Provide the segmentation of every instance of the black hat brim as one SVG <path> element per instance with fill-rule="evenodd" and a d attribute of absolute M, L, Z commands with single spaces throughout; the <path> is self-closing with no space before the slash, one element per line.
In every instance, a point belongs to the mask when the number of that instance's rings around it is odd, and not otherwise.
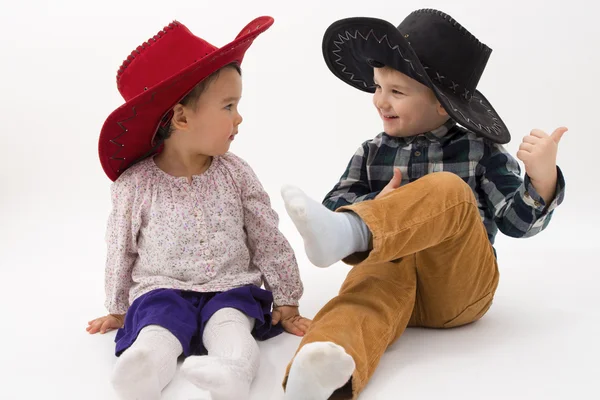
<path fill-rule="evenodd" d="M 496 143 L 505 144 L 511 140 L 509 131 L 503 121 L 483 94 L 476 90 L 472 93 L 460 92 L 453 83 L 438 76 L 432 78 L 411 47 L 409 42 L 396 27 L 384 20 L 366 17 L 346 18 L 335 22 L 325 31 L 322 47 L 324 59 L 328 67 L 339 79 L 360 90 L 371 93 L 375 91 L 373 79 L 373 66 L 388 66 L 397 70 L 431 88 L 442 105 L 451 117 L 466 128 Z"/>

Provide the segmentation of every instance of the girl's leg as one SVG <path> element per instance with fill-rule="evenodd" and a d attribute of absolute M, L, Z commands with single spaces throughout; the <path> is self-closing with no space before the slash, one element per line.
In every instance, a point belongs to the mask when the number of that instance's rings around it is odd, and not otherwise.
<path fill-rule="evenodd" d="M 139 399 L 150 400 L 160 399 L 161 392 L 172 379 L 176 370 L 178 356 L 182 353 L 182 346 L 179 340 L 168 330 L 158 325 L 150 325 L 143 328 L 135 341 L 128 349 L 123 352 L 116 363 L 111 381 L 120 399 L 127 400 L 135 400 Z"/>
<path fill-rule="evenodd" d="M 245 399 L 249 397 L 250 387 L 259 367 L 259 347 L 251 333 L 254 326 L 255 319 L 247 316 L 239 310 L 231 308 L 223 308 L 216 312 L 209 320 L 205 328 L 202 339 L 204 345 L 208 351 L 208 356 L 192 356 L 187 358 L 182 367 L 182 371 L 192 383 L 201 388 L 210 392 L 213 400 L 232 400 Z"/>

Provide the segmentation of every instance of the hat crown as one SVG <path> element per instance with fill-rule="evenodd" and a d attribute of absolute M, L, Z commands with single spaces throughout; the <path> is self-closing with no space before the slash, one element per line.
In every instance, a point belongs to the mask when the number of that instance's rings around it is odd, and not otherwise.
<path fill-rule="evenodd" d="M 469 97 L 474 92 L 486 66 L 492 50 L 480 41 L 465 28 L 450 16 L 440 11 L 431 9 L 421 9 L 413 12 L 404 19 L 397 28 L 408 42 L 427 72 L 431 79 L 439 83 L 460 86 L 462 92 L 466 90 L 465 96 Z"/>
<path fill-rule="evenodd" d="M 128 101 L 178 73 L 218 49 L 203 39 L 192 34 L 186 26 L 177 21 L 173 22 L 134 50 L 122 64 L 117 73 L 117 87 L 123 98 Z"/>

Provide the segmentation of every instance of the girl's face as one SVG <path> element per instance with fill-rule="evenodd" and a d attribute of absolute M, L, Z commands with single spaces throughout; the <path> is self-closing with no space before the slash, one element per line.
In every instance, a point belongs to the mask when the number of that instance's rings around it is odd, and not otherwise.
<path fill-rule="evenodd" d="M 208 86 L 200 96 L 195 104 L 188 106 L 179 105 L 175 107 L 172 122 L 175 129 L 171 138 L 167 141 L 169 146 L 177 146 L 177 150 L 188 153 L 216 156 L 226 153 L 238 132 L 238 127 L 243 120 L 238 110 L 238 106 L 242 93 L 242 85 L 241 76 L 235 68 L 227 67 L 220 71 L 216 78 Z"/>

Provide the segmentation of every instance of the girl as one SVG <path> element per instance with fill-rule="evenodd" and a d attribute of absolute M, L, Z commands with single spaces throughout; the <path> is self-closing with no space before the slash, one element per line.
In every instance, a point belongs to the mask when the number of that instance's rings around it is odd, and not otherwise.
<path fill-rule="evenodd" d="M 214 400 L 247 398 L 259 364 L 259 348 L 254 338 L 264 340 L 286 331 L 302 336 L 311 322 L 299 316 L 298 305 L 303 289 L 293 251 L 277 227 L 279 218 L 271 208 L 269 198 L 248 163 L 228 152 L 242 119 L 237 109 L 242 89 L 240 66 L 245 52 L 255 38 L 274 22 L 271 17 L 260 17 L 246 26 L 234 41 L 219 49 L 193 34 L 181 23 L 174 22 L 134 51 L 123 64 L 117 75 L 117 85 L 126 102 L 108 117 L 100 134 L 99 151 L 102 167 L 113 182 L 112 191 L 113 208 L 107 228 L 106 305 L 109 315 L 89 322 L 88 332 L 93 334 L 119 328 L 115 340 L 117 361 L 111 381 L 121 399 L 159 399 L 162 390 L 174 376 L 179 355 L 187 356 L 182 369 L 187 378 L 199 387 L 210 392 Z"/>

